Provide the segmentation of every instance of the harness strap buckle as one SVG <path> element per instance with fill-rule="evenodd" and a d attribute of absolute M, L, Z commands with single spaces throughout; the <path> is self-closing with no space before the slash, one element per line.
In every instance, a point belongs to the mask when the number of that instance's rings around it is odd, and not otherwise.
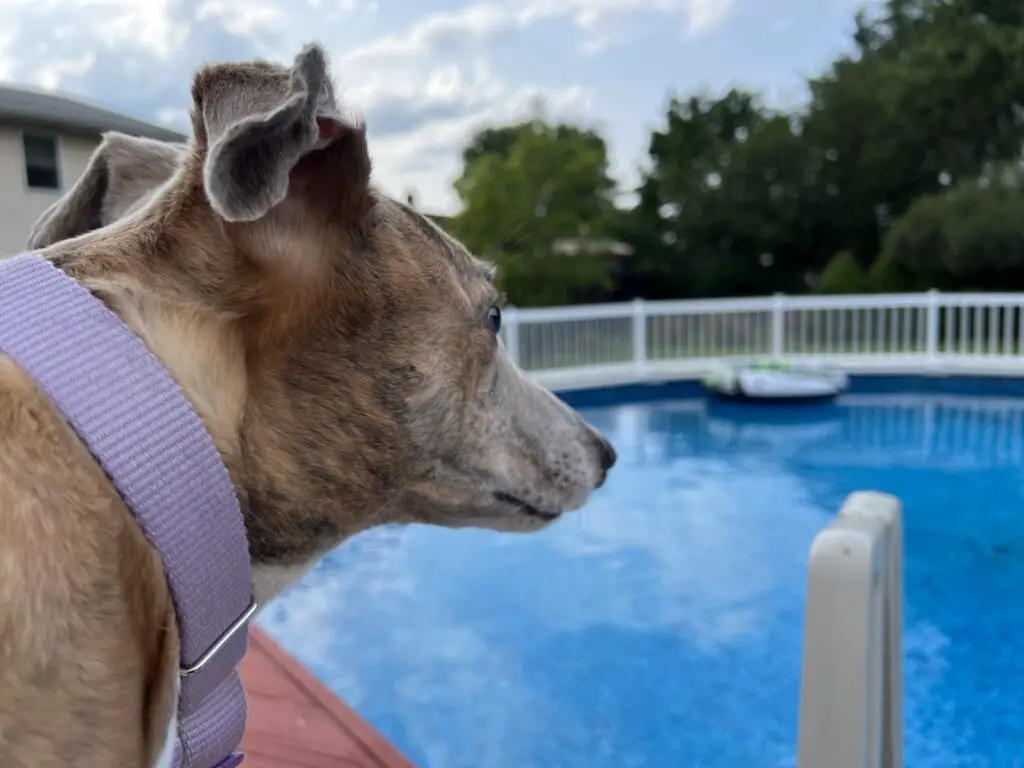
<path fill-rule="evenodd" d="M 211 662 L 224 647 L 241 631 L 245 630 L 260 606 L 254 597 L 248 607 L 227 629 L 192 665 L 181 667 L 179 673 L 181 678 L 185 678 L 200 671 Z"/>

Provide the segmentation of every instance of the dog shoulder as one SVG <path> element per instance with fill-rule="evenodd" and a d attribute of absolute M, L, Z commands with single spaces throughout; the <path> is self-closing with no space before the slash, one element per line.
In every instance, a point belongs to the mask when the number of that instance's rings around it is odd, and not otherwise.
<path fill-rule="evenodd" d="M 99 466 L 27 374 L 6 357 L 0 356 L 0 537 L 0 691 L 0 766 L 66 766 L 150 765 L 163 745 L 173 697 L 177 635 L 172 605 L 159 560 Z"/>

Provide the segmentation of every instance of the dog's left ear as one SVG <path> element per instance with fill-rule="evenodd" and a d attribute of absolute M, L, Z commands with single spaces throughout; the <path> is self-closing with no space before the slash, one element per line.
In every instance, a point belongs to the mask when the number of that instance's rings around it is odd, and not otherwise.
<path fill-rule="evenodd" d="M 193 124 L 201 149 L 204 144 L 203 185 L 210 205 L 219 216 L 230 222 L 255 222 L 286 199 L 294 170 L 305 155 L 338 141 L 349 140 L 363 151 L 352 154 L 356 172 L 368 182 L 369 164 L 363 128 L 346 122 L 338 112 L 325 54 L 318 45 L 308 45 L 298 56 L 290 69 L 264 62 L 213 65 L 199 72 L 193 83 Z"/>
<path fill-rule="evenodd" d="M 32 227 L 27 243 L 29 250 L 41 249 L 59 241 L 80 235 L 107 225 L 139 207 L 162 184 L 170 178 L 186 155 L 188 145 L 131 136 L 115 132 L 106 132 L 85 170 L 71 189 L 44 212 Z"/>

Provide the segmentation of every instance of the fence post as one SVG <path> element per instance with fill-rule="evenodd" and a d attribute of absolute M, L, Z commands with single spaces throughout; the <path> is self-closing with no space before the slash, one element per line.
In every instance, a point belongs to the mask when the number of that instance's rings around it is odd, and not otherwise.
<path fill-rule="evenodd" d="M 647 317 L 645 300 L 636 297 L 632 304 L 632 334 L 633 364 L 637 375 L 641 376 L 645 371 L 647 360 L 647 336 L 646 321 Z"/>
<path fill-rule="evenodd" d="M 938 290 L 930 289 L 927 294 L 926 331 L 926 355 L 928 363 L 934 365 L 937 361 L 939 346 L 939 329 L 940 321 L 939 312 L 940 304 L 939 300 L 940 294 Z"/>
<path fill-rule="evenodd" d="M 513 363 L 518 366 L 520 365 L 520 349 L 519 338 L 520 320 L 518 308 L 512 307 L 506 307 L 502 312 L 502 323 L 504 335 L 504 342 L 508 356 Z"/>
<path fill-rule="evenodd" d="M 784 338 L 785 294 L 781 293 L 776 293 L 773 297 L 773 301 L 771 313 L 772 355 L 774 361 L 778 362 L 782 359 L 784 350 Z"/>

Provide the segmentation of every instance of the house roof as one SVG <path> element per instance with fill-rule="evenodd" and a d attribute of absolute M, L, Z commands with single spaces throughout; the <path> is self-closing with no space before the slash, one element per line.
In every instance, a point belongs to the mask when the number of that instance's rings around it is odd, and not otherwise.
<path fill-rule="evenodd" d="M 113 130 L 128 134 L 169 141 L 183 141 L 187 138 L 180 133 L 90 104 L 68 96 L 6 85 L 0 85 L 0 122 L 16 122 L 49 127 L 58 130 L 97 133 Z"/>

